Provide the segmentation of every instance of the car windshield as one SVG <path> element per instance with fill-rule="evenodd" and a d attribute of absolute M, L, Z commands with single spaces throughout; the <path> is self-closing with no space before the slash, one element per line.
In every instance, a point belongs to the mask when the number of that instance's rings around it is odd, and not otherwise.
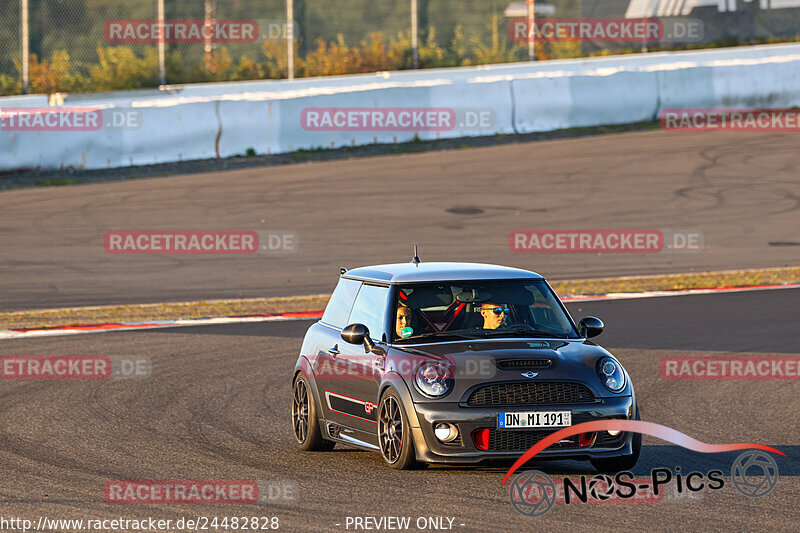
<path fill-rule="evenodd" d="M 398 286 L 393 342 L 452 340 L 499 337 L 552 338 L 579 338 L 571 321 L 553 292 L 543 280 L 494 280 L 423 283 Z"/>

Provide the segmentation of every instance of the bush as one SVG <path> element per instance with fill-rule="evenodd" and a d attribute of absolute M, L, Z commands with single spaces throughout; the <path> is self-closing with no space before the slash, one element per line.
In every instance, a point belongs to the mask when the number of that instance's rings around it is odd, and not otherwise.
<path fill-rule="evenodd" d="M 146 48 L 143 58 L 137 57 L 129 47 L 98 47 L 97 52 L 99 59 L 99 64 L 90 67 L 91 77 L 95 84 L 95 91 L 108 91 L 140 88 L 150 86 L 158 79 L 158 59 L 156 47 Z"/>
<path fill-rule="evenodd" d="M 60 91 L 69 91 L 80 92 L 88 89 L 98 90 L 93 88 L 93 82 L 72 67 L 68 53 L 63 50 L 55 50 L 50 59 L 40 61 L 36 54 L 31 54 L 29 62 L 30 82 L 31 93 L 52 93 Z"/>
<path fill-rule="evenodd" d="M 14 77 L 4 74 L 0 74 L 0 96 L 6 96 L 13 95 L 21 93 L 21 86 L 19 76 Z"/>
<path fill-rule="evenodd" d="M 140 58 L 128 46 L 97 47 L 97 63 L 73 64 L 66 50 L 55 50 L 48 59 L 40 59 L 34 53 L 30 57 L 30 77 L 31 91 L 40 93 L 67 92 L 96 92 L 155 87 L 158 83 L 158 60 L 156 46 L 148 47 Z M 296 56 L 299 44 L 295 43 L 295 77 L 328 76 L 413 68 L 410 32 L 403 32 L 387 38 L 380 32 L 373 32 L 358 44 L 348 45 L 341 34 L 331 43 L 318 39 L 303 58 Z M 204 55 L 202 62 L 187 65 L 177 50 L 170 51 L 165 58 L 167 81 L 172 84 L 216 81 L 266 79 L 286 79 L 288 70 L 285 41 L 267 41 L 261 46 L 259 58 L 243 56 L 235 63 L 224 46 Z M 431 27 L 421 35 L 418 52 L 420 68 L 463 66 L 520 61 L 527 60 L 527 44 L 511 42 L 502 19 L 495 13 L 487 26 L 490 42 L 486 43 L 480 35 L 466 36 L 461 25 L 455 26 L 452 41 L 444 48 L 437 43 L 435 28 Z M 583 57 L 580 42 L 536 42 L 536 57 L 541 60 Z M 0 74 L 0 95 L 20 94 L 21 89 L 18 75 Z M 741 43 L 717 43 L 683 48 L 708 48 Z M 606 55 L 613 52 L 598 50 L 589 55 Z M 612 53 L 637 53 L 638 49 L 616 51 Z M 15 62 L 18 73 L 21 66 Z"/>

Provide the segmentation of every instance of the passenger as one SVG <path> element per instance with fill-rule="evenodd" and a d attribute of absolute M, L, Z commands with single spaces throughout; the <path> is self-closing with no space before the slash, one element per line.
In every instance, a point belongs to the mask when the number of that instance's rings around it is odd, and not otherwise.
<path fill-rule="evenodd" d="M 484 320 L 483 329 L 496 329 L 501 326 L 506 316 L 508 309 L 509 308 L 488 302 L 486 302 L 481 305 L 481 314 Z"/>
<path fill-rule="evenodd" d="M 396 323 L 396 335 L 401 338 L 409 337 L 413 332 L 411 327 L 412 315 L 411 309 L 401 302 L 398 305 Z"/>

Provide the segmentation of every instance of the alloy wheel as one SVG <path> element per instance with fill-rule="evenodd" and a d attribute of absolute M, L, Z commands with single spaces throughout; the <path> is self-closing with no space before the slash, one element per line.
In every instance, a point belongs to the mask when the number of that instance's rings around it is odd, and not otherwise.
<path fill-rule="evenodd" d="M 308 417 L 309 413 L 308 392 L 304 379 L 298 379 L 295 383 L 292 405 L 292 417 L 295 436 L 299 443 L 304 443 L 308 433 Z"/>
<path fill-rule="evenodd" d="M 399 404 L 395 398 L 391 396 L 387 396 L 382 402 L 379 417 L 379 437 L 381 450 L 384 457 L 389 463 L 394 463 L 399 459 L 402 447 L 403 437 L 403 423 L 401 410 Z"/>

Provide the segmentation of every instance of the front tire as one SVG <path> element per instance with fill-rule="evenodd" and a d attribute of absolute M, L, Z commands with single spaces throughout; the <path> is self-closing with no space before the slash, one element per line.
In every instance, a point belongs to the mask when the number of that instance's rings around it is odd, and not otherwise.
<path fill-rule="evenodd" d="M 590 462 L 598 471 L 606 473 L 616 473 L 622 471 L 630 471 L 637 463 L 641 452 L 642 442 L 642 433 L 634 433 L 632 440 L 632 446 L 633 450 L 632 454 L 609 458 L 592 459 Z M 635 420 L 641 420 L 638 404 L 636 410 Z"/>
<path fill-rule="evenodd" d="M 404 412 L 401 400 L 395 391 L 390 388 L 386 390 L 379 401 L 378 424 L 378 441 L 382 456 L 390 468 L 402 470 L 416 469 L 427 465 L 419 463 L 416 459 L 414 443 L 410 428 Z"/>
<path fill-rule="evenodd" d="M 291 410 L 293 432 L 300 449 L 304 451 L 329 451 L 334 448 L 335 442 L 324 439 L 320 430 L 313 393 L 308 384 L 307 379 L 301 371 L 294 380 L 293 387 Z"/>

